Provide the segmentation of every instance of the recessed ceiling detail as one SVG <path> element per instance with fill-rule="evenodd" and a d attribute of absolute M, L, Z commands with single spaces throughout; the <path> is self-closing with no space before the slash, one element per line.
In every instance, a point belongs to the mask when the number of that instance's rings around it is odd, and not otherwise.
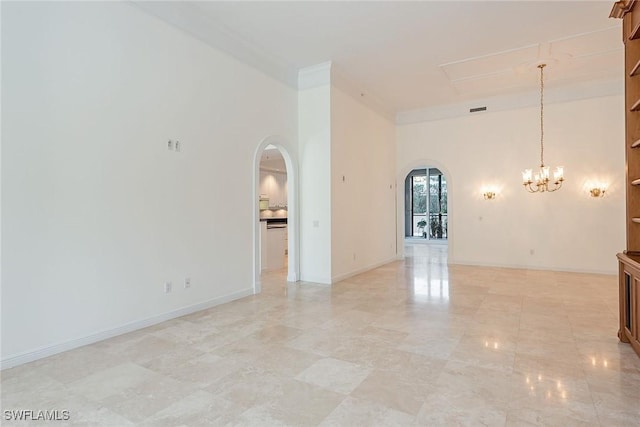
<path fill-rule="evenodd" d="M 619 68 L 623 61 L 623 47 L 619 42 L 619 27 L 612 27 L 607 29 L 584 33 L 542 43 L 448 63 L 440 65 L 450 84 L 459 96 L 472 95 L 498 94 L 517 89 L 528 90 L 536 84 L 536 65 L 543 62 L 548 64 L 547 72 L 548 82 L 551 86 L 560 82 L 595 79 L 616 78 L 619 74 Z"/>

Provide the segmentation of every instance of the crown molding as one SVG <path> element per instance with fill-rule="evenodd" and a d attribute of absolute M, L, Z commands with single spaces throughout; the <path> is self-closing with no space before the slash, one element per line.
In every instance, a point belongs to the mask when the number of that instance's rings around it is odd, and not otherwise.
<path fill-rule="evenodd" d="M 292 88 L 297 89 L 298 79 L 298 71 L 296 67 L 279 58 L 266 54 L 264 50 L 243 38 L 220 22 L 201 12 L 197 6 L 197 2 L 165 1 L 151 1 L 135 0 L 128 3 L 142 11 L 201 41 L 207 45 L 222 51 L 241 62 L 259 71 Z"/>
<path fill-rule="evenodd" d="M 331 76 L 332 62 L 328 61 L 323 63 L 318 64 L 298 70 L 297 87 L 300 90 L 310 89 L 312 88 L 329 85 L 331 82 Z"/>

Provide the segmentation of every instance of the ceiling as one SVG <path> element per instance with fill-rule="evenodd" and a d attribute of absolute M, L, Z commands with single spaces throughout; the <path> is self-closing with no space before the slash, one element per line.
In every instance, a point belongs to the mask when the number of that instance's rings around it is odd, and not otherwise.
<path fill-rule="evenodd" d="M 342 1 L 273 1 L 135 2 L 137 6 L 209 44 L 224 51 L 282 81 L 295 87 L 299 69 L 330 61 L 333 69 L 358 92 L 372 99 L 391 114 L 502 95 L 516 95 L 539 90 L 539 75 L 535 65 L 541 60 L 550 64 L 545 70 L 545 85 L 553 89 L 580 84 L 582 88 L 613 81 L 621 82 L 623 77 L 623 49 L 620 20 L 608 18 L 613 1 L 388 1 L 364 2 Z"/>
<path fill-rule="evenodd" d="M 283 157 L 280 151 L 274 146 L 268 145 L 263 151 L 261 155 L 260 169 L 283 172 L 287 173 L 286 172 L 286 165 Z"/>

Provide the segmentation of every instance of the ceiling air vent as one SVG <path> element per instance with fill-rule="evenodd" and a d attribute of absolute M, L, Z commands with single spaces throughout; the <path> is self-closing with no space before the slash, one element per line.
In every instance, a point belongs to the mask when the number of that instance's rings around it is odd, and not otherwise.
<path fill-rule="evenodd" d="M 483 111 L 486 111 L 487 109 L 487 107 L 485 105 L 484 107 L 480 107 L 472 108 L 468 111 L 471 113 L 479 112 Z"/>

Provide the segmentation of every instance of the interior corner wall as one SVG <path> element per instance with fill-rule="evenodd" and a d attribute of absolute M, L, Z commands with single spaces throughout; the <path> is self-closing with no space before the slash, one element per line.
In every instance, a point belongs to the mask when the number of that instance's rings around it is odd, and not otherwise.
<path fill-rule="evenodd" d="M 332 255 L 331 232 L 332 228 L 331 207 L 331 99 L 330 84 L 325 84 L 311 88 L 299 90 L 298 95 L 299 150 L 300 204 L 300 280 L 327 284 L 331 284 Z"/>
<path fill-rule="evenodd" d="M 253 293 L 253 243 L 252 224 L 256 201 L 252 189 L 253 154 L 263 138 L 279 134 L 292 143 L 297 140 L 297 92 L 124 2 L 2 2 L 2 361 L 13 360 L 53 348 L 64 349 L 89 337 L 170 315 L 190 307 L 202 307 Z M 181 151 L 167 150 L 168 139 L 181 141 Z M 165 295 L 164 284 L 171 280 L 174 291 Z M 183 287 L 186 276 L 192 280 L 189 290 Z M 297 144 L 286 148 L 297 157 Z"/>
<path fill-rule="evenodd" d="M 457 118 L 397 126 L 397 185 L 403 185 L 406 174 L 415 166 L 430 166 L 429 161 L 435 161 L 450 173 L 449 215 L 450 263 L 605 273 L 614 274 L 618 271 L 615 254 L 625 248 L 625 191 L 624 178 L 625 162 L 622 142 L 624 138 L 624 101 L 622 96 L 608 96 L 576 101 L 545 105 L 545 162 L 550 166 L 564 165 L 566 180 L 562 188 L 554 193 L 532 194 L 526 192 L 521 183 L 521 170 L 539 166 L 540 147 L 539 108 L 526 108 L 495 112 L 479 113 Z M 598 181 L 607 183 L 606 197 L 597 199 L 589 196 L 588 183 Z M 482 189 L 486 186 L 497 188 L 496 200 L 483 200 Z M 402 215 L 402 205 L 397 209 Z"/>
<path fill-rule="evenodd" d="M 332 231 L 331 248 L 332 282 L 337 281 L 396 259 L 395 208 L 395 124 L 366 106 L 338 87 L 331 87 L 331 199 Z"/>

